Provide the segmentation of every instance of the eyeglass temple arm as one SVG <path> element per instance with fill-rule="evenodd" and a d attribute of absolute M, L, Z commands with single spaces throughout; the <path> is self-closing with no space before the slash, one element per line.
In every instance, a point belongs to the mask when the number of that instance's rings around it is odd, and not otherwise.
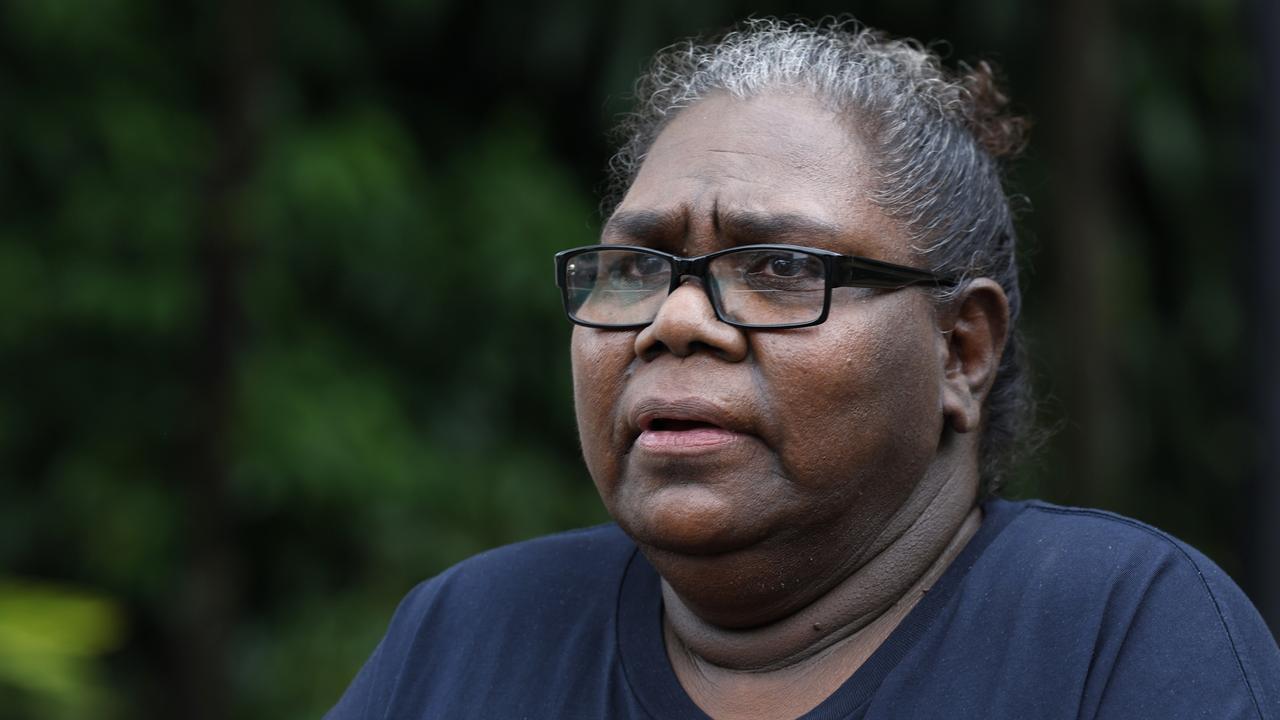
<path fill-rule="evenodd" d="M 845 256 L 838 258 L 833 287 L 849 286 L 856 287 L 895 289 L 915 285 L 956 285 L 955 279 L 942 277 L 928 271 L 866 258 Z"/>

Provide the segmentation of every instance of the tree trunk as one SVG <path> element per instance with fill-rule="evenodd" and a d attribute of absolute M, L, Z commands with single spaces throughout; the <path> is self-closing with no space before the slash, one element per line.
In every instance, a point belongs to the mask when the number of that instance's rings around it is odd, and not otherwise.
<path fill-rule="evenodd" d="M 1102 311 L 1105 290 L 1102 272 L 1108 247 L 1116 241 L 1111 200 L 1113 193 L 1112 162 L 1115 144 L 1115 96 L 1110 68 L 1114 56 L 1108 4 L 1105 0 L 1056 0 L 1050 12 L 1051 35 L 1046 66 L 1049 111 L 1043 124 L 1050 171 L 1046 252 L 1052 265 L 1051 285 L 1053 329 L 1059 338 L 1056 345 L 1071 351 L 1061 357 L 1053 375 L 1060 380 L 1067 423 L 1062 431 L 1063 468 L 1050 479 L 1050 495 L 1059 501 L 1115 507 L 1117 500 L 1109 476 L 1114 474 L 1115 459 L 1107 450 L 1108 425 L 1116 421 L 1108 335 Z"/>
<path fill-rule="evenodd" d="M 192 720 L 224 720 L 231 712 L 230 641 L 237 613 L 239 567 L 234 518 L 227 487 L 231 463 L 230 431 L 233 419 L 241 310 L 237 289 L 246 240 L 241 218 L 241 198 L 252 176 L 260 141 L 256 125 L 263 74 L 260 9 L 252 0 L 231 0 L 222 6 L 220 87 L 215 101 L 217 156 L 205 193 L 206 203 L 199 232 L 198 262 L 203 308 L 193 382 L 194 440 L 191 468 L 185 479 L 188 555 L 180 621 L 176 695 L 177 716 Z"/>
<path fill-rule="evenodd" d="M 1255 96 L 1255 170 L 1254 177 L 1256 217 L 1250 298 L 1255 358 L 1253 365 L 1258 435 L 1257 453 L 1259 460 L 1249 493 L 1250 536 L 1245 586 L 1275 635 L 1280 639 L 1280 381 L 1277 377 L 1277 360 L 1280 356 L 1280 98 L 1280 4 L 1272 0 L 1255 0 L 1251 8 L 1250 23 L 1261 83 Z"/>

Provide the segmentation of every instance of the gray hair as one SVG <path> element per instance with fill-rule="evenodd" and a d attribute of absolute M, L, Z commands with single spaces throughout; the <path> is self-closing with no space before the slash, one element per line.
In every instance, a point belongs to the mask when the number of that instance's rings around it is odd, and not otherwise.
<path fill-rule="evenodd" d="M 1021 151 L 1026 122 L 1005 112 L 1007 103 L 987 62 L 950 72 L 936 53 L 914 41 L 891 39 L 848 20 L 836 19 L 814 25 L 755 18 L 710 43 L 687 40 L 661 50 L 636 85 L 636 108 L 619 125 L 620 149 L 610 162 L 610 188 L 602 210 L 610 214 L 634 179 L 656 137 L 680 111 L 712 93 L 723 92 L 743 98 L 778 89 L 804 90 L 845 117 L 872 151 L 878 179 L 874 202 L 907 229 L 915 248 L 936 273 L 962 280 L 955 288 L 937 292 L 940 303 L 953 298 L 970 278 L 987 277 L 999 283 L 1009 299 L 1011 330 L 992 389 L 986 400 L 980 454 L 984 493 L 996 492 L 1022 438 L 1033 422 L 1034 408 L 1024 369 L 1023 344 L 1016 327 L 1021 305 L 1014 225 L 1009 201 L 1003 189 L 1001 160 Z"/>

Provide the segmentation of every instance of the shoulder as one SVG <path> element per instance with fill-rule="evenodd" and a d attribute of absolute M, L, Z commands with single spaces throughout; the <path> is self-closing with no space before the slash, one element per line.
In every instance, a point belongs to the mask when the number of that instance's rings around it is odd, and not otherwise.
<path fill-rule="evenodd" d="M 501 586 L 527 581 L 570 581 L 593 578 L 601 567 L 613 565 L 623 556 L 629 557 L 635 546 L 614 523 L 609 523 L 531 539 L 495 548 L 475 555 L 453 566 L 427 583 Z"/>
<path fill-rule="evenodd" d="M 1035 500 L 1014 502 L 997 500 L 988 505 L 989 510 L 1014 515 L 986 553 L 988 561 L 1023 564 L 1024 571 L 1044 583 L 1066 583 L 1078 587 L 1079 583 L 1110 583 L 1157 575 L 1173 575 L 1210 597 L 1222 591 L 1228 586 L 1237 593 L 1235 585 L 1218 566 L 1198 551 L 1169 534 L 1142 522 L 1115 513 L 1094 509 L 1060 506 Z"/>
<path fill-rule="evenodd" d="M 419 618 L 431 612 L 465 611 L 475 613 L 490 609 L 505 611 L 513 607 L 513 601 L 526 614 L 543 606 L 557 607 L 566 601 L 598 596 L 600 589 L 610 576 L 619 575 L 636 548 L 614 523 L 602 525 L 550 535 L 495 548 L 467 559 L 419 585 L 405 598 L 396 614 L 397 619 Z"/>
<path fill-rule="evenodd" d="M 1232 630 L 1232 619 L 1228 610 L 1243 607 L 1256 616 L 1252 605 L 1232 579 L 1215 563 L 1196 549 L 1166 532 L 1134 519 L 1102 510 L 1060 506 L 1038 501 L 1027 501 L 1002 538 L 1003 552 L 1026 563 L 1028 572 L 1043 582 L 1068 583 L 1078 591 L 1084 587 L 1108 587 L 1113 592 L 1128 590 L 1149 599 L 1176 592 L 1181 601 L 1200 603 L 1214 615 L 1221 616 L 1228 632 Z"/>
<path fill-rule="evenodd" d="M 1021 532 L 1030 532 L 1044 537 L 1046 542 L 1063 540 L 1084 550 L 1097 547 L 1097 541 L 1119 540 L 1125 545 L 1136 544 L 1173 550 L 1186 545 L 1169 534 L 1142 522 L 1113 512 L 1089 508 L 1062 506 L 1038 500 L 1013 501 L 997 500 L 998 504 L 1017 507 L 1022 511 L 1011 525 Z M 1081 544 L 1080 540 L 1090 541 Z"/>
<path fill-rule="evenodd" d="M 610 524 L 533 539 L 480 553 L 417 585 L 400 603 L 382 640 L 328 718 L 420 716 L 424 713 L 444 717 L 475 716 L 475 697 L 487 697 L 489 703 L 524 703 L 522 692 L 533 687 L 553 687 L 558 681 L 554 671 L 570 658 L 598 659 L 606 652 L 619 581 L 636 548 L 615 525 Z M 579 679 L 591 670 L 579 668 Z"/>
<path fill-rule="evenodd" d="M 1251 616 L 1258 615 L 1244 593 L 1220 567 L 1193 547 L 1163 531 L 1136 520 L 1110 512 L 1084 508 L 1064 507 L 1038 501 L 1026 501 L 997 541 L 992 544 L 990 561 L 1019 565 L 1022 581 L 1069 598 L 1104 599 L 1113 607 L 1127 603 L 1148 609 L 1154 602 L 1172 600 L 1202 610 L 1208 618 L 1217 619 L 1220 631 L 1233 634 L 1239 613 L 1246 609 Z"/>
<path fill-rule="evenodd" d="M 1017 576 L 1004 582 L 1014 601 L 1048 619 L 1045 638 L 1073 647 L 1087 661 L 1091 674 L 1106 679 L 1097 686 L 1099 709 L 1118 702 L 1127 694 L 1144 701 L 1160 693 L 1172 697 L 1171 688 L 1181 684 L 1184 691 L 1197 684 L 1217 702 L 1239 701 L 1239 714 L 1225 712 L 1221 716 L 1280 718 L 1280 655 L 1272 635 L 1249 600 L 1225 572 L 1203 554 L 1169 534 L 1144 523 L 1113 513 L 1033 501 L 1015 504 L 1021 509 L 984 555 L 988 573 L 1014 571 Z"/>

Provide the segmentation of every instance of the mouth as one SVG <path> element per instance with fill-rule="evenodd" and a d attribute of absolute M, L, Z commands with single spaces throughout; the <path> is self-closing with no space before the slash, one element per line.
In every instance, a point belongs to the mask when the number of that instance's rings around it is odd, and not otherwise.
<path fill-rule="evenodd" d="M 705 429 L 715 429 L 722 430 L 725 429 L 711 422 L 687 419 L 658 417 L 651 420 L 643 427 L 641 431 L 666 432 L 681 432 Z"/>
<path fill-rule="evenodd" d="M 638 429 L 633 448 L 660 454 L 698 452 L 739 441 L 745 436 L 730 415 L 719 408 L 700 400 L 683 400 L 685 401 L 641 403 L 634 418 L 634 425 Z"/>

